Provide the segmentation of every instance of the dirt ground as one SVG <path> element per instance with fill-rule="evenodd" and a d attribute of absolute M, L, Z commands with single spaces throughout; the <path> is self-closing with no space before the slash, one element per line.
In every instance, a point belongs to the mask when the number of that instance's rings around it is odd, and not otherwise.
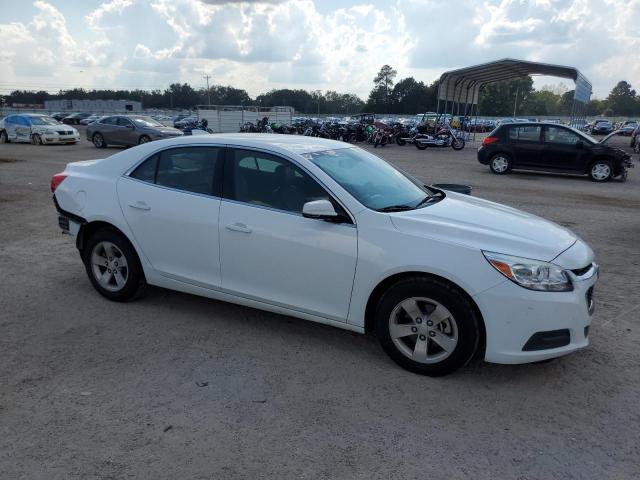
<path fill-rule="evenodd" d="M 549 363 L 514 366 L 475 363 L 455 375 L 435 380 L 405 372 L 388 359 L 374 339 L 309 322 L 155 288 L 138 301 L 127 304 L 111 303 L 92 289 L 70 237 L 60 235 L 49 189 L 50 178 L 68 162 L 111 155 L 117 149 L 97 150 L 83 139 L 77 146 L 0 145 L 0 479 L 229 479 L 252 478 L 287 479 L 639 479 L 640 473 L 640 167 L 630 171 L 627 183 L 596 184 L 585 178 L 525 173 L 497 176 L 477 162 L 473 144 L 461 152 L 388 146 L 377 153 L 427 182 L 465 183 L 474 186 L 473 194 L 526 210 L 568 226 L 591 245 L 601 266 L 589 349 Z M 627 147 L 628 138 L 614 140 Z"/>

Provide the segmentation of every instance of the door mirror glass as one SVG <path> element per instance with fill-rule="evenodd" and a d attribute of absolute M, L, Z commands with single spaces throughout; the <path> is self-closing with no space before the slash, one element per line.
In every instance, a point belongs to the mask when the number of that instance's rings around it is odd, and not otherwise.
<path fill-rule="evenodd" d="M 304 217 L 310 218 L 323 219 L 337 219 L 338 215 L 333 205 L 329 200 L 322 199 L 306 202 L 303 206 L 302 213 Z"/>

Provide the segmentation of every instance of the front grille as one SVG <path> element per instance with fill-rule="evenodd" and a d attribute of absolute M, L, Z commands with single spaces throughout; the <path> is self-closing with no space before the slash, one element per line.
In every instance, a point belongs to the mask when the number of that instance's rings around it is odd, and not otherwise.
<path fill-rule="evenodd" d="M 71 135 L 74 133 L 71 131 L 58 131 L 56 132 L 60 135 Z"/>

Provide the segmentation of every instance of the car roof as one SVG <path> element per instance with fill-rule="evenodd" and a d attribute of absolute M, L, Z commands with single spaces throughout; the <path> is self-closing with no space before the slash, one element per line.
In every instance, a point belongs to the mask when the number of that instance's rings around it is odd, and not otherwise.
<path fill-rule="evenodd" d="M 218 145 L 225 144 L 241 147 L 254 148 L 262 148 L 274 151 L 285 152 L 296 154 L 301 154 L 338 149 L 351 148 L 352 145 L 339 141 L 314 137 L 295 135 L 289 135 L 258 133 L 223 133 L 221 134 L 215 134 L 183 136 L 168 140 L 164 140 L 168 147 L 171 143 L 176 146 L 183 145 L 209 143 Z"/>

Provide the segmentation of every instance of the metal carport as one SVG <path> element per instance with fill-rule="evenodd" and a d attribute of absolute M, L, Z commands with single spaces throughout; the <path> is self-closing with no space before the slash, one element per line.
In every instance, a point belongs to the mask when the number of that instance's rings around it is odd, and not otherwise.
<path fill-rule="evenodd" d="M 575 125 L 586 116 L 586 108 L 592 92 L 592 85 L 578 69 L 571 67 L 505 58 L 500 60 L 445 72 L 440 78 L 438 94 L 437 114 L 473 115 L 475 106 L 475 115 L 478 116 L 478 102 L 481 90 L 488 84 L 505 80 L 522 78 L 532 75 L 541 75 L 572 79 L 575 83 L 574 97 L 572 106 L 570 124 Z"/>

